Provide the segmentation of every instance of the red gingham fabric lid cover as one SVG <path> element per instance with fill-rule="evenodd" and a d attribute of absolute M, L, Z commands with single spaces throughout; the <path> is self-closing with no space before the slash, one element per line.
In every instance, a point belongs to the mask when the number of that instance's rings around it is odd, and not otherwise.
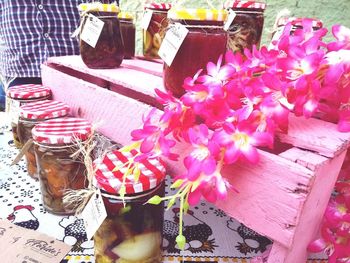
<path fill-rule="evenodd" d="M 115 167 L 119 167 L 128 162 L 129 158 L 137 154 L 137 150 L 133 150 L 130 152 L 123 152 L 117 150 L 109 153 L 102 160 L 100 159 L 95 160 L 94 164 L 97 170 L 95 177 L 98 187 L 111 194 L 118 194 L 119 190 L 122 185 L 124 173 L 127 171 L 127 165 L 114 172 Z M 165 167 L 160 160 L 155 159 L 145 160 L 138 164 L 140 171 L 139 181 L 135 181 L 134 175 L 132 174 L 126 177 L 125 185 L 126 189 L 126 194 L 134 194 L 143 192 L 154 188 L 160 184 L 164 179 L 166 174 Z"/>
<path fill-rule="evenodd" d="M 45 121 L 36 125 L 32 130 L 32 135 L 35 142 L 54 145 L 69 144 L 74 143 L 78 139 L 83 141 L 89 138 L 92 133 L 92 125 L 87 120 L 80 118 L 68 117 L 63 118 L 59 118 Z"/>
<path fill-rule="evenodd" d="M 251 9 L 258 9 L 265 10 L 266 6 L 266 3 L 262 2 L 251 1 L 241 0 L 229 0 L 224 3 L 224 8 L 235 8 L 240 9 L 238 8 Z"/>
<path fill-rule="evenodd" d="M 10 87 L 7 91 L 7 96 L 14 99 L 31 99 L 43 97 L 47 96 L 51 94 L 51 89 L 40 84 L 25 84 L 23 85 L 19 85 Z"/>
<path fill-rule="evenodd" d="M 20 117 L 33 120 L 44 119 L 50 119 L 54 118 L 63 117 L 67 115 L 70 109 L 68 105 L 64 103 L 56 101 L 50 100 L 44 100 L 42 101 L 34 102 L 25 104 L 21 106 L 20 107 L 20 111 L 19 113 Z"/>
<path fill-rule="evenodd" d="M 146 4 L 144 8 L 147 9 L 163 10 L 167 10 L 171 9 L 172 6 L 171 3 L 149 3 L 147 4 Z"/>

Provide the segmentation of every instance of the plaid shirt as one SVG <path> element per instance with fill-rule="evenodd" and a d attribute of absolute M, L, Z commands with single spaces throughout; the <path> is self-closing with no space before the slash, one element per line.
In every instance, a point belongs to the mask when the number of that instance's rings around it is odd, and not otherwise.
<path fill-rule="evenodd" d="M 77 7 L 83 0 L 0 0 L 0 72 L 3 76 L 10 77 L 41 77 L 40 65 L 49 57 L 56 56 L 79 54 L 78 40 L 70 38 L 71 33 L 78 27 L 79 21 L 79 15 Z"/>

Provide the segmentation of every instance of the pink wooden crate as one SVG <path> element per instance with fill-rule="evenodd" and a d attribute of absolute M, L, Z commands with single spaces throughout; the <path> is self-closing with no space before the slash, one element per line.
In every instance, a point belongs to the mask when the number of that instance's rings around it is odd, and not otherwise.
<path fill-rule="evenodd" d="M 261 159 L 258 165 L 239 164 L 225 167 L 224 173 L 230 182 L 240 193 L 230 193 L 228 200 L 217 203 L 217 206 L 239 221 L 261 234 L 266 236 L 274 241 L 268 262 L 289 263 L 305 263 L 307 256 L 306 246 L 316 236 L 322 217 L 344 159 L 350 138 L 350 134 L 337 132 L 336 125 L 319 120 L 299 118 L 291 115 L 288 134 L 280 134 L 274 152 L 260 150 Z M 142 125 L 142 115 L 150 110 L 152 106 L 159 106 L 154 97 L 154 88 L 162 89 L 162 64 L 141 60 L 125 60 L 121 68 L 109 70 L 93 70 L 86 67 L 78 56 L 67 56 L 69 57 L 52 58 L 42 67 L 43 82 L 52 89 L 54 99 L 68 103 L 73 109 L 73 114 L 87 119 L 98 125 L 98 131 L 115 141 L 124 144 L 131 143 L 130 131 Z M 179 173 L 183 168 L 181 164 L 168 162 L 170 173 Z M 187 150 L 182 146 L 183 153 Z"/>

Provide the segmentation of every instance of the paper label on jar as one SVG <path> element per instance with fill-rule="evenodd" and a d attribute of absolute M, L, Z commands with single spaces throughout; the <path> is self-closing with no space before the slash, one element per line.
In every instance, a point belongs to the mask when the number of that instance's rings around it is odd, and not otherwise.
<path fill-rule="evenodd" d="M 102 31 L 104 24 L 102 20 L 91 14 L 89 14 L 84 25 L 81 35 L 81 39 L 92 47 L 95 48 L 98 40 Z"/>
<path fill-rule="evenodd" d="M 16 100 L 12 99 L 10 99 L 9 107 L 9 111 L 10 117 L 12 123 L 18 124 L 19 115 L 20 107 L 20 102 Z"/>
<path fill-rule="evenodd" d="M 231 9 L 230 8 L 228 17 L 224 25 L 224 30 L 227 31 L 228 31 L 230 27 L 236 16 L 236 13 Z"/>
<path fill-rule="evenodd" d="M 105 208 L 100 190 L 97 190 L 91 197 L 81 214 L 81 218 L 83 219 L 86 232 L 87 236 L 87 239 L 90 240 L 103 222 L 107 216 L 107 213 Z"/>
<path fill-rule="evenodd" d="M 158 54 L 169 67 L 172 63 L 180 47 L 187 35 L 189 31 L 186 27 L 178 23 L 175 23 L 175 25 L 171 26 L 167 32 L 158 52 Z"/>
<path fill-rule="evenodd" d="M 145 30 L 147 30 L 152 18 L 153 12 L 152 10 L 146 10 L 143 16 L 141 23 L 141 28 Z"/>

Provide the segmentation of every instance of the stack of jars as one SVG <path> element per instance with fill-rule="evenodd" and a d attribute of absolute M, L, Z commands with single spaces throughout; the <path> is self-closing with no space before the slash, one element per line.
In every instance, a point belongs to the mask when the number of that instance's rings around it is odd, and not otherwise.
<path fill-rule="evenodd" d="M 162 262 L 161 256 L 163 219 L 164 215 L 164 207 L 161 205 L 155 205 L 147 204 L 148 200 L 155 195 L 164 196 L 164 186 L 165 168 L 158 159 L 150 162 L 146 159 L 136 165 L 133 164 L 133 158 L 138 154 L 136 151 L 130 152 L 125 152 L 117 150 L 108 153 L 103 159 L 99 159 L 94 162 L 96 169 L 96 186 L 101 189 L 102 197 L 107 213 L 107 217 L 94 235 L 95 249 L 95 259 L 96 263 L 112 262 L 120 262 L 131 263 L 135 262 L 150 263 L 158 263 Z M 125 194 L 123 197 L 119 195 L 121 187 L 125 187 Z M 124 175 L 129 168 L 132 172 L 123 180 Z"/>

